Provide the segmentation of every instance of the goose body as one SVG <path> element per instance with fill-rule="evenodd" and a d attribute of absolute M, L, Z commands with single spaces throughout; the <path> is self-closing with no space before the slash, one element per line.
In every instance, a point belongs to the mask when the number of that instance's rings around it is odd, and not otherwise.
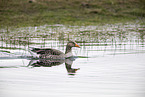
<path fill-rule="evenodd" d="M 63 59 L 73 56 L 72 51 L 72 47 L 80 47 L 77 43 L 73 41 L 69 41 L 66 46 L 66 50 L 65 53 L 62 52 L 58 50 L 50 48 L 33 48 L 31 51 L 36 53 L 39 54 L 39 58 L 46 59 Z"/>

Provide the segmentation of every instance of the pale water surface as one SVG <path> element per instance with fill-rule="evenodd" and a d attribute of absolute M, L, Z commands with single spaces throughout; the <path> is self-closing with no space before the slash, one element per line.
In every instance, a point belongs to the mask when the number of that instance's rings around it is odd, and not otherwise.
<path fill-rule="evenodd" d="M 71 26 L 67 27 L 62 25 L 58 25 L 52 26 L 47 25 L 39 27 L 33 27 L 14 29 L 9 30 L 1 29 L 0 56 L 0 97 L 64 97 L 145 97 L 145 28 L 143 25 L 135 24 L 119 24 L 115 25 L 95 26 L 80 27 L 76 26 Z M 71 64 L 71 68 L 67 68 L 65 63 L 55 66 L 49 66 L 45 67 L 41 65 L 32 65 L 28 63 L 32 60 L 25 58 L 19 58 L 16 56 L 30 56 L 28 49 L 30 47 L 49 47 L 53 48 L 58 49 L 64 52 L 66 43 L 68 39 L 76 40 L 76 41 L 82 48 L 73 48 L 73 54 L 78 57 Z M 74 70 L 77 69 L 76 72 L 70 72 L 67 70 Z"/>

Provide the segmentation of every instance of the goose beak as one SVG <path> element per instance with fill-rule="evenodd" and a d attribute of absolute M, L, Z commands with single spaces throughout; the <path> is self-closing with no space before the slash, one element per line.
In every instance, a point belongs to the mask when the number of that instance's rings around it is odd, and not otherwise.
<path fill-rule="evenodd" d="M 75 44 L 75 47 L 79 47 L 79 48 L 81 47 L 77 44 Z"/>
<path fill-rule="evenodd" d="M 78 69 L 74 69 L 75 71 L 80 70 L 80 68 L 76 68 Z"/>

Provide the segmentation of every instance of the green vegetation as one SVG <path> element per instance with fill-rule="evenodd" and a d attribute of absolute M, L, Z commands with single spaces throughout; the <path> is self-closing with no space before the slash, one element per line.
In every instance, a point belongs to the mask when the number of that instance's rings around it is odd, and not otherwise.
<path fill-rule="evenodd" d="M 15 26 L 16 27 L 33 26 L 37 26 L 47 24 L 55 24 L 76 25 L 94 25 L 98 24 L 115 23 L 133 21 L 139 19 L 143 19 L 144 21 L 145 13 L 145 0 L 30 0 L 33 2 L 29 2 L 29 0 L 0 0 L 0 26 L 3 27 L 7 27 L 5 26 L 11 27 Z"/>

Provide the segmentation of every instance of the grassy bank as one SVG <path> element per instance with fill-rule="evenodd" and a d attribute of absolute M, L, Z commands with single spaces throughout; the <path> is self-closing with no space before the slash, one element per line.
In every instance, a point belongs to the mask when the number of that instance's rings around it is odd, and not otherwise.
<path fill-rule="evenodd" d="M 139 19 L 143 19 L 144 21 L 145 13 L 145 1 L 143 0 L 33 0 L 34 2 L 29 3 L 29 0 L 0 0 L 0 26 L 2 27 L 11 26 L 9 27 L 16 26 L 14 27 L 31 26 L 37 26 L 47 24 L 56 24 L 77 25 L 94 25 L 98 24 L 115 23 L 121 22 L 132 21 Z"/>

